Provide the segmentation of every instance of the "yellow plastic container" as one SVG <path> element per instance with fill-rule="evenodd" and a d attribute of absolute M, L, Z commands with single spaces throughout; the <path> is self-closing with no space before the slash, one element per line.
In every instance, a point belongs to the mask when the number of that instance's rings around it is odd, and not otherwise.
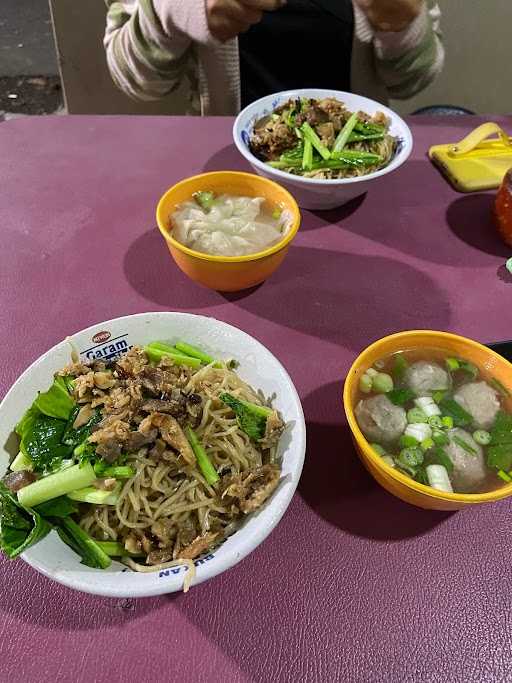
<path fill-rule="evenodd" d="M 479 126 L 459 142 L 432 146 L 429 150 L 429 157 L 439 168 L 452 185 L 461 192 L 471 192 L 490 189 L 499 187 L 505 174 L 512 166 L 512 140 L 502 128 L 495 123 L 489 122 Z"/>
<path fill-rule="evenodd" d="M 156 216 L 158 227 L 177 266 L 193 280 L 209 288 L 221 291 L 238 291 L 257 285 L 267 279 L 281 264 L 300 226 L 301 216 L 298 206 L 291 194 L 278 184 L 268 179 L 248 173 L 229 171 L 219 171 L 194 176 L 180 182 L 169 189 L 159 201 L 156 212 Z M 263 197 L 272 204 L 287 210 L 292 214 L 292 223 L 287 233 L 280 242 L 263 251 L 248 255 L 227 257 L 210 255 L 190 249 L 173 238 L 170 223 L 170 217 L 178 204 L 190 199 L 194 192 L 210 190 L 218 194 L 225 193 L 243 196 Z"/>
<path fill-rule="evenodd" d="M 444 332 L 422 330 L 403 332 L 384 337 L 366 348 L 357 358 L 350 369 L 345 382 L 343 397 L 345 411 L 359 457 L 367 469 L 381 486 L 394 495 L 406 502 L 422 508 L 442 510 L 458 510 L 470 505 L 496 501 L 512 495 L 512 483 L 506 484 L 490 492 L 474 494 L 445 493 L 419 483 L 386 464 L 370 445 L 360 430 L 355 417 L 354 410 L 361 375 L 378 360 L 395 352 L 422 347 L 428 347 L 445 350 L 449 356 L 462 357 L 493 374 L 495 378 L 508 387 L 512 385 L 512 364 L 496 353 L 479 343 L 464 337 Z M 507 409 L 512 409 L 512 401 L 508 399 Z"/>

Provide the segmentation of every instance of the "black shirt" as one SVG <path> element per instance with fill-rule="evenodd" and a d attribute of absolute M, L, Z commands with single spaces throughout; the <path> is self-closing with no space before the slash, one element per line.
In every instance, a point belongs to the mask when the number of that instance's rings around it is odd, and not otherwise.
<path fill-rule="evenodd" d="M 242 107 L 259 98 L 275 92 L 291 89 L 310 87 L 350 90 L 350 75 L 354 18 L 351 0 L 288 0 L 287 5 L 278 11 L 265 13 L 261 22 L 251 27 L 249 31 L 239 36 Z"/>

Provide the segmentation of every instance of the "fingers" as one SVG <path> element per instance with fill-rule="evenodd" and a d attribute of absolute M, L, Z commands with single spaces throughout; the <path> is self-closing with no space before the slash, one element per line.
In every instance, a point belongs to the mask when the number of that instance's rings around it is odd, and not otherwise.
<path fill-rule="evenodd" d="M 278 9 L 282 7 L 286 4 L 286 0 L 240 0 L 241 4 L 246 6 L 246 7 L 261 11 L 273 11 Z"/>

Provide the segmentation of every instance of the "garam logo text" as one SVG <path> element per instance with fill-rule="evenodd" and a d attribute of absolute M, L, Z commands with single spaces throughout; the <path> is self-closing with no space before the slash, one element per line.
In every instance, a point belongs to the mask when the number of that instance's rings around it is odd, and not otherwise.
<path fill-rule="evenodd" d="M 95 344 L 100 344 L 106 342 L 111 337 L 111 333 L 108 331 L 104 330 L 97 333 L 92 337 L 92 342 Z"/>
<path fill-rule="evenodd" d="M 81 350 L 81 355 L 85 357 L 88 361 L 99 359 L 106 361 L 112 360 L 126 352 L 133 346 L 129 344 L 127 333 L 111 338 L 111 333 L 104 331 L 95 334 L 92 340 L 96 344 L 88 349 Z"/>

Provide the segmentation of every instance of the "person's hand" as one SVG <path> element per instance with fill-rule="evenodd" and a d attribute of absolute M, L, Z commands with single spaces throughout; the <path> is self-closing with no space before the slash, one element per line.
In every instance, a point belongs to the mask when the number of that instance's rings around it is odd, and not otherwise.
<path fill-rule="evenodd" d="M 376 30 L 397 32 L 403 30 L 420 14 L 423 4 L 423 0 L 356 0 L 356 3 L 363 11 L 372 25 Z"/>
<path fill-rule="evenodd" d="M 264 11 L 273 11 L 285 5 L 287 0 L 206 0 L 206 6 L 208 25 L 211 33 L 218 40 L 224 42 L 249 29 L 251 25 L 258 23 L 261 19 Z"/>

